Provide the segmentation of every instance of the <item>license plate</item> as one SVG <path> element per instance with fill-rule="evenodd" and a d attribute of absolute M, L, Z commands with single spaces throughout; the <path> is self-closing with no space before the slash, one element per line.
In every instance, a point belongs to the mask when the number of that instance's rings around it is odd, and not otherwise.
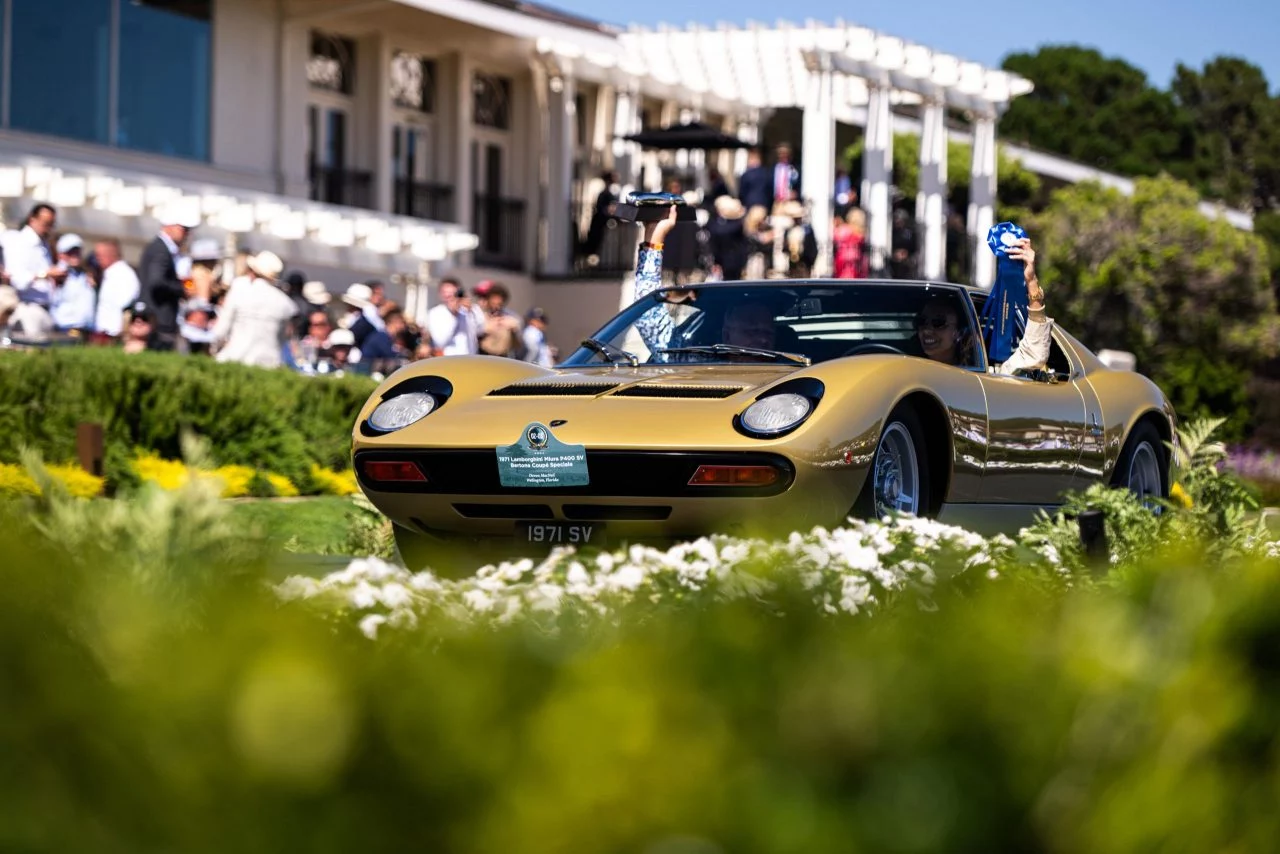
<path fill-rule="evenodd" d="M 522 522 L 516 522 L 516 538 L 518 542 L 533 544 L 557 546 L 596 546 L 603 545 L 605 524 L 599 523 Z"/>

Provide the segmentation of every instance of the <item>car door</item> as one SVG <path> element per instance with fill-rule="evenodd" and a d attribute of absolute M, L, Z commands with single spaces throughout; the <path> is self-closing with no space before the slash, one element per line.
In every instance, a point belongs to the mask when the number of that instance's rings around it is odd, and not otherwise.
<path fill-rule="evenodd" d="M 1078 383 L 1083 381 L 1078 368 L 1060 345 L 1055 334 L 1047 373 L 1052 379 L 984 374 L 980 376 L 986 396 L 988 420 L 988 448 L 981 493 L 981 502 L 1044 505 L 1059 505 L 1063 492 L 1080 487 L 1079 464 L 1086 437 L 1086 402 Z"/>

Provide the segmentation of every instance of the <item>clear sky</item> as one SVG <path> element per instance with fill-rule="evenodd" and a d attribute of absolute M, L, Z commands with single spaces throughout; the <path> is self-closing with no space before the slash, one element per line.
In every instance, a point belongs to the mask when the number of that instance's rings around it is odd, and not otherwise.
<path fill-rule="evenodd" d="M 720 20 L 741 25 L 752 19 L 769 25 L 782 18 L 801 24 L 807 19 L 831 22 L 837 18 L 994 67 L 1007 53 L 1032 50 L 1047 43 L 1074 43 L 1097 48 L 1106 55 L 1120 57 L 1146 71 L 1153 84 L 1166 87 L 1178 62 L 1199 68 L 1205 60 L 1221 54 L 1238 55 L 1262 67 L 1274 93 L 1280 90 L 1280 0 L 1041 0 L 981 2 L 970 0 L 679 0 L 644 0 L 618 3 L 614 0 L 542 0 L 545 4 L 615 24 L 669 24 L 679 26 L 694 22 L 713 25 Z"/>

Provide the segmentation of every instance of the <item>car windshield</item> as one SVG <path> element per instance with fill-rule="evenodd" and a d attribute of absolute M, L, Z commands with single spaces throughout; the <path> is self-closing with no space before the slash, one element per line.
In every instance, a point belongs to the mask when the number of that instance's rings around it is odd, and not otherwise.
<path fill-rule="evenodd" d="M 787 365 L 811 364 L 842 357 L 873 353 L 896 353 L 925 357 L 920 339 L 932 330 L 917 331 L 917 324 L 949 323 L 941 332 L 953 332 L 957 341 L 965 340 L 971 317 L 965 296 L 958 287 L 873 283 L 743 284 L 670 288 L 657 291 L 625 309 L 565 360 L 563 366 L 739 362 Z M 956 347 L 955 364 L 978 367 L 972 348 Z"/>

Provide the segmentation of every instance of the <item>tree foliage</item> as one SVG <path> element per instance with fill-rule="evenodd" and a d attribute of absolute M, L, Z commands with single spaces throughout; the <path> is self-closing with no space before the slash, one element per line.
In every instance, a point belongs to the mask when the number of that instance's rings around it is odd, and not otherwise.
<path fill-rule="evenodd" d="M 1261 69 L 1245 60 L 1233 57 L 1218 57 L 1207 63 L 1201 72 L 1179 64 L 1172 85 L 1173 96 L 1192 120 L 1195 133 L 1195 179 L 1204 192 L 1238 207 L 1260 210 L 1275 206 L 1280 193 L 1280 100 L 1270 98 L 1266 77 Z"/>
<path fill-rule="evenodd" d="M 1002 67 L 1034 81 L 1035 91 L 1014 100 L 999 124 L 1002 136 L 1106 170 L 1132 176 L 1150 176 L 1166 171 L 1178 177 L 1192 178 L 1196 147 L 1193 120 L 1171 94 L 1151 86 L 1144 72 L 1121 59 L 1104 57 L 1096 50 L 1070 45 L 1046 46 L 1035 53 L 1016 53 L 1006 57 Z"/>
<path fill-rule="evenodd" d="M 1268 282 L 1267 249 L 1259 237 L 1203 215 L 1197 209 L 1198 196 L 1192 188 L 1169 177 L 1139 179 L 1132 197 L 1091 183 L 1057 190 L 1050 205 L 1030 222 L 1040 252 L 1040 265 L 1055 318 L 1092 347 L 1133 351 L 1141 369 L 1162 386 L 1182 415 L 1214 413 L 1247 418 L 1248 399 L 1246 389 L 1248 369 L 1276 352 L 1280 336 L 1275 297 Z"/>

